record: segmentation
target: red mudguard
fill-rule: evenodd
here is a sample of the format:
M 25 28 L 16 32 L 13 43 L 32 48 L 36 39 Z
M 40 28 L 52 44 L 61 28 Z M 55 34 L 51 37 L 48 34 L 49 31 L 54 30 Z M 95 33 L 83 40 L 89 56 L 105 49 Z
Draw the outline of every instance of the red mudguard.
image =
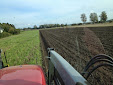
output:
M 41 67 L 36 65 L 23 65 L 19 66 L 13 66 L 2 69 L 0 69 L 0 85 L 46 85 L 45 77 L 43 71 Z

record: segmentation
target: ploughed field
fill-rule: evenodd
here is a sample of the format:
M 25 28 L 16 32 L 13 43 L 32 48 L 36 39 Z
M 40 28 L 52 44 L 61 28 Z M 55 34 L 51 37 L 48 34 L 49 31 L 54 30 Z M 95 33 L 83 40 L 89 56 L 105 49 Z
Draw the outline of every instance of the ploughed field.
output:
M 43 56 L 47 55 L 47 53 L 45 53 L 48 47 L 53 48 L 64 58 L 80 73 L 84 72 L 83 71 L 83 70 L 90 59 L 96 55 L 101 54 L 106 54 L 113 57 L 113 27 L 95 27 L 85 28 L 81 27 L 83 28 L 78 27 L 80 28 L 64 28 L 54 29 L 40 30 L 40 34 L 43 44 Z M 109 67 L 100 67 L 92 73 L 92 74 L 88 79 L 89 83 L 93 84 L 94 85 L 109 85 L 113 84 L 113 69 Z

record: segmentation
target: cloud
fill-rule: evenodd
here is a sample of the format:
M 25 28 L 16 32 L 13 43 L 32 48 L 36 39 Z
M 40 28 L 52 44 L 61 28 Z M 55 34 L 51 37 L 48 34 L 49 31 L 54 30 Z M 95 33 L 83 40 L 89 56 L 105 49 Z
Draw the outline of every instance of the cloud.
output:
M 2 0 L 0 4 L 0 22 L 6 22 L 14 24 L 17 28 L 20 27 L 25 27 L 29 26 L 33 27 L 33 25 L 37 25 L 49 23 L 76 23 L 81 22 L 80 16 L 83 12 L 84 13 L 87 15 L 89 21 L 89 14 L 92 12 L 96 12 L 99 16 L 102 11 L 106 11 L 108 15 L 108 19 L 112 19 L 113 17 L 113 8 L 112 6 L 113 0 L 80 0 Z M 29 24 L 31 25 L 28 25 Z

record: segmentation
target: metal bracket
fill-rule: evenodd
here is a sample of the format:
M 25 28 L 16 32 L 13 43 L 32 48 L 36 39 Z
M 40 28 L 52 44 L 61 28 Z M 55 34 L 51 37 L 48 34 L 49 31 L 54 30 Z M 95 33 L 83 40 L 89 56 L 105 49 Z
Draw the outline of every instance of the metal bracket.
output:
M 47 59 L 50 59 L 50 57 L 46 56 Z
M 48 57 L 50 57 L 50 51 L 55 49 L 53 48 L 47 48 L 48 52 Z
M 50 52 L 52 50 L 54 50 L 54 48 L 48 48 L 46 49 Z
M 1 56 L 2 48 L 1 50 L 0 48 L 0 58 Z

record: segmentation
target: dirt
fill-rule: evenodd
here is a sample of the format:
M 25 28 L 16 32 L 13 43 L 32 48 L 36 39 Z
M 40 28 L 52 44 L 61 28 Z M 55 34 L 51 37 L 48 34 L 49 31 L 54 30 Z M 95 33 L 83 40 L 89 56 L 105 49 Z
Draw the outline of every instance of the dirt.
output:
M 85 42 L 87 47 L 91 54 L 96 55 L 101 54 L 105 54 L 105 51 L 103 46 L 100 40 L 96 35 L 94 32 L 87 28 L 84 28 L 85 36 L 84 34 L 83 39 Z
M 46 70 L 47 72 L 47 60 L 44 56 L 47 56 L 47 49 L 48 47 L 53 48 L 73 66 L 79 73 L 82 73 L 84 68 L 88 62 L 91 58 L 98 54 L 106 54 L 112 56 L 113 56 L 113 49 L 112 51 L 113 46 L 113 44 L 112 46 L 113 41 L 111 37 L 113 37 L 113 27 L 93 27 L 91 28 L 64 28 L 45 30 L 40 30 L 40 34 L 42 47 L 42 52 L 45 54 L 43 54 L 44 62 Z M 110 75 L 113 75 L 113 69 L 105 67 L 102 67 L 93 72 L 93 73 L 88 79 L 89 82 L 94 85 L 109 85 L 113 84 L 113 76 Z M 106 40 L 109 38 L 111 40 Z

